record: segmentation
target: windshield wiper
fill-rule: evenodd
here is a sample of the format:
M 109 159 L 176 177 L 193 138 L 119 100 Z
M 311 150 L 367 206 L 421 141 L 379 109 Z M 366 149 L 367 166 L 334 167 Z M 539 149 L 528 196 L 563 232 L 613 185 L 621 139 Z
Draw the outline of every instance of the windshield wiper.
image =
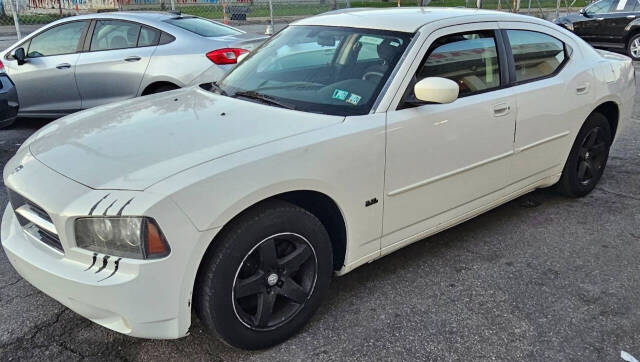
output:
M 245 98 L 257 100 L 273 105 L 292 110 L 296 109 L 294 106 L 283 102 L 281 102 L 270 96 L 254 91 L 237 91 L 232 97 L 236 97 L 240 96 Z
M 224 96 L 228 96 L 227 92 L 222 89 L 217 83 L 217 82 L 213 81 L 215 82 L 211 82 L 211 85 L 213 89 L 214 89 L 220 94 Z

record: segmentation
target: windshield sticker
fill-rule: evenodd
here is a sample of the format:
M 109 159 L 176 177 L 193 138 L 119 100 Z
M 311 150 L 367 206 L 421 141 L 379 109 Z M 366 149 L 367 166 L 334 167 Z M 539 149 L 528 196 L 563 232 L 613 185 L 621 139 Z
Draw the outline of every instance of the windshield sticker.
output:
M 333 94 L 331 98 L 336 99 L 344 101 L 346 100 L 349 93 L 348 91 L 337 89 L 335 89 Z
M 347 100 L 346 98 L 346 102 L 355 105 L 357 105 L 360 100 L 361 100 L 361 96 L 357 95 L 358 94 L 351 93 L 351 94 Z

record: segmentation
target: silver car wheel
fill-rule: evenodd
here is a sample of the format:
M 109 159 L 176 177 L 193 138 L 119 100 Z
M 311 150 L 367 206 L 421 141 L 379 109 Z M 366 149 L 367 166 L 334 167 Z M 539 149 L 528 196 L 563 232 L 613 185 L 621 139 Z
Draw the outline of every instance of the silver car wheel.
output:
M 633 40 L 630 46 L 630 50 L 631 54 L 634 58 L 640 58 L 640 38 L 637 38 Z

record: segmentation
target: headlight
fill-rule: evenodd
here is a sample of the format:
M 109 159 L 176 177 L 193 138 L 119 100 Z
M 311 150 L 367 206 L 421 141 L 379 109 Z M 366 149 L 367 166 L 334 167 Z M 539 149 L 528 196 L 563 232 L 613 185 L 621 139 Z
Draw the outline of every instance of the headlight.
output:
M 560 25 L 564 26 L 567 29 L 573 32 L 574 30 L 574 28 L 573 23 L 565 23 Z
M 170 249 L 162 233 L 153 219 L 145 217 L 90 217 L 88 218 L 80 218 L 75 221 L 75 236 L 77 246 L 92 251 L 115 256 L 140 259 L 150 259 L 163 257 L 169 254 Z

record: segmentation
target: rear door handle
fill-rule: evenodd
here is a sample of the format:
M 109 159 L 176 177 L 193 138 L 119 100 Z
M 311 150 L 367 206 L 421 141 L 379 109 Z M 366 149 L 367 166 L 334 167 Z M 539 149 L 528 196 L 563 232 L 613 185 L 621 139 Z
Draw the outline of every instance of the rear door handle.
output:
M 124 60 L 128 62 L 135 62 L 141 60 L 141 57 L 137 56 L 130 56 L 124 59 Z
M 56 66 L 57 69 L 67 69 L 71 67 L 72 66 L 68 63 L 61 63 Z
M 602 17 L 599 18 L 596 18 L 597 21 L 601 21 L 605 19 Z
M 637 16 L 633 15 L 629 15 L 625 17 L 628 19 L 633 19 Z
M 493 115 L 497 117 L 506 115 L 510 113 L 510 105 L 507 103 L 498 103 L 493 106 Z

